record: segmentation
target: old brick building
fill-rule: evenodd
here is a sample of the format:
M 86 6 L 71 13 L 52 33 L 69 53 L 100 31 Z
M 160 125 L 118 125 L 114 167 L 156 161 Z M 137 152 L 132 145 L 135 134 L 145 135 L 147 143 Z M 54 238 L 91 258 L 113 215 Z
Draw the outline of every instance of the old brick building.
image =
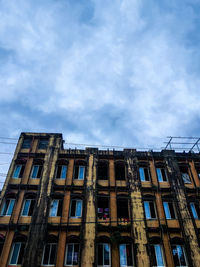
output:
M 186 266 L 195 267 L 200 266 L 200 211 L 199 207 L 200 193 L 200 153 L 176 153 L 172 150 L 163 150 L 159 152 L 143 152 L 132 149 L 126 149 L 122 151 L 108 150 L 100 150 L 96 148 L 88 148 L 84 150 L 70 149 L 64 149 L 62 135 L 56 134 L 22 133 L 19 139 L 13 159 L 1 194 L 0 213 L 0 267 L 11 266 L 35 267 L 44 266 L 81 266 L 85 267 L 100 266 L 111 266 L 115 267 L 136 266 L 140 267 L 157 266 Z

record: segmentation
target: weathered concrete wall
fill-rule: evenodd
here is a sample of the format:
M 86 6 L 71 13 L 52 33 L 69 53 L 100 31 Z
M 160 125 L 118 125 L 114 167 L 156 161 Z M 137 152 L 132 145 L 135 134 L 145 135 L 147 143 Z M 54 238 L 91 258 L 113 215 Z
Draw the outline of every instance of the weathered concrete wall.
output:
M 81 266 L 84 267 L 90 267 L 94 266 L 95 256 L 95 237 L 96 233 L 95 228 L 95 213 L 96 215 L 95 208 L 95 197 L 96 175 L 96 165 L 94 159 L 94 157 L 91 153 L 89 156 L 89 163 L 86 180 L 87 178 L 86 185 L 86 213 L 85 226 L 83 240 L 84 238 L 84 244 L 82 254 Z
M 131 211 L 133 220 L 132 225 L 133 238 L 136 246 L 136 266 L 141 267 L 146 267 L 150 266 L 150 262 L 149 257 L 147 251 L 147 240 L 144 213 L 141 190 L 140 189 L 139 180 L 137 176 L 137 159 L 135 158 L 127 158 L 128 174 L 129 183 L 130 189 L 131 207 Z
M 32 218 L 31 224 L 29 229 L 27 245 L 26 245 L 23 263 L 22 262 L 22 267 L 40 267 L 41 265 L 42 256 L 45 240 L 47 233 L 48 211 L 48 203 L 52 185 L 52 181 L 54 173 L 54 168 L 51 166 L 55 166 L 58 156 L 59 148 L 60 150 L 61 139 L 54 137 L 56 136 L 51 136 L 49 140 L 49 145 L 45 155 L 43 170 L 43 174 L 42 174 L 40 186 L 37 199 L 37 207 L 34 211 Z
M 164 154 L 165 159 L 170 177 L 169 177 L 171 181 L 173 190 L 174 190 L 177 200 L 178 209 L 180 213 L 181 218 L 179 218 L 182 225 L 183 236 L 184 235 L 185 236 L 186 248 L 188 251 L 187 256 L 188 254 L 188 257 L 189 265 L 192 266 L 196 267 L 200 265 L 200 250 L 198 242 L 197 237 L 193 223 L 188 207 L 187 198 L 185 192 L 184 185 L 182 181 L 181 174 L 179 168 L 178 163 L 176 159 L 175 154 L 168 152 L 170 151 L 165 151 Z

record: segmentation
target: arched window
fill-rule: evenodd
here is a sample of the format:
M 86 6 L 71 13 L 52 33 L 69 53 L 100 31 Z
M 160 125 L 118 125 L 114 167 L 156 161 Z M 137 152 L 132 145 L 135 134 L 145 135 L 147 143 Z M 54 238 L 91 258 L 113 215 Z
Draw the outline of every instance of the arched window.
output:
M 21 265 L 22 263 L 23 258 L 24 254 L 25 245 L 27 240 L 26 236 L 18 235 L 14 237 L 12 246 L 11 251 L 9 264 L 12 265 Z
M 105 161 L 100 161 L 98 162 L 97 171 L 97 178 L 100 180 L 108 180 L 108 163 Z
M 80 249 L 80 241 L 78 237 L 72 236 L 67 239 L 66 251 L 65 256 L 65 266 L 70 266 L 79 265 Z
M 123 222 L 128 222 L 129 220 L 129 205 L 128 196 L 126 195 L 118 195 L 117 198 L 117 215 L 118 219 L 125 221 Z
M 125 166 L 124 162 L 116 162 L 115 165 L 115 179 L 118 180 L 125 180 Z
M 171 246 L 173 258 L 174 263 L 175 267 L 183 266 L 185 267 L 189 266 L 187 258 L 184 244 L 184 240 L 183 239 L 178 237 L 175 237 L 170 240 L 171 244 Z
M 157 236 L 153 237 L 151 237 L 149 241 L 150 241 L 150 250 L 151 262 L 152 266 L 166 267 L 165 266 L 165 259 L 163 251 L 163 247 L 161 243 L 161 238 Z
M 3 204 L 1 211 L 1 216 L 11 216 L 13 211 L 14 206 L 15 204 L 16 194 L 12 192 L 7 192 L 4 199 Z
M 62 216 L 63 200 L 63 198 L 64 196 L 60 194 L 56 194 L 52 195 L 50 210 L 49 215 L 49 216 L 54 217 L 58 216 Z
M 132 240 L 128 237 L 123 237 L 123 241 L 122 239 L 119 245 L 120 262 L 120 266 L 123 267 L 133 266 L 133 249 Z
M 86 165 L 85 161 L 80 160 L 76 160 L 78 161 L 75 161 L 74 170 L 74 179 L 79 180 L 84 180 L 85 176 L 85 172 L 86 166 L 84 165 Z
M 101 267 L 106 266 L 108 267 L 111 266 L 111 247 L 109 238 L 105 236 L 102 236 L 97 238 L 97 266 Z
M 48 265 L 55 266 L 56 262 L 57 249 L 57 245 L 58 241 L 57 236 L 50 235 L 48 238 L 43 251 L 42 265 Z
M 34 209 L 35 205 L 35 201 L 36 195 L 35 193 L 29 193 L 25 195 L 25 197 L 22 208 L 21 216 L 32 216 Z
M 109 196 L 107 195 L 101 195 L 97 197 L 98 217 L 99 219 L 103 219 L 105 220 L 109 218 Z

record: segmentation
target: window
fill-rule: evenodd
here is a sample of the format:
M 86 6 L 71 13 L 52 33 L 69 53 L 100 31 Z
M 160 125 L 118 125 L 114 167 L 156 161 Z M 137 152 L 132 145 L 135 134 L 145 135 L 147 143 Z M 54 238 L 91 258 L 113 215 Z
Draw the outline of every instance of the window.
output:
M 42 138 L 39 140 L 38 149 L 47 149 L 49 140 L 47 139 L 49 138 Z
M 84 180 L 85 170 L 85 166 L 75 166 L 74 175 L 74 179 L 83 180 Z
M 42 169 L 42 165 L 33 165 L 30 178 L 36 179 L 37 178 L 41 178 Z
M 26 199 L 24 202 L 24 203 L 21 215 L 24 216 L 32 216 L 35 204 L 35 199 Z
M 31 147 L 32 139 L 32 137 L 24 137 L 22 145 L 22 148 L 26 149 Z
M 132 248 L 131 244 L 120 244 L 119 248 L 120 252 L 120 266 L 123 267 L 129 266 L 133 266 L 133 259 L 132 252 Z
M 12 215 L 13 210 L 15 202 L 15 199 L 6 199 L 3 206 L 1 213 L 1 216 L 8 216 Z
M 111 266 L 111 261 L 110 257 L 111 259 L 110 252 L 110 245 L 107 243 L 100 243 L 96 246 L 98 246 L 98 251 L 97 255 L 98 261 L 97 259 L 98 263 L 98 266 Z
M 105 219 L 105 221 L 108 217 L 109 219 L 109 201 L 108 197 L 102 196 L 103 197 L 98 197 L 97 204 L 98 202 L 98 218 L 101 219 Z
M 144 201 L 144 206 L 146 219 L 156 219 L 156 215 L 155 206 L 153 201 Z
M 119 219 L 123 219 L 125 223 L 126 220 L 128 223 L 129 219 L 128 203 L 128 199 L 120 197 L 117 200 L 117 215 Z
M 71 266 L 80 264 L 79 263 L 79 243 L 69 243 L 68 245 L 67 243 L 66 252 L 65 265 L 69 265 Z
M 59 179 L 66 179 L 67 175 L 67 165 L 57 165 L 56 172 L 56 178 Z
M 176 267 L 186 267 L 188 266 L 185 253 L 184 248 L 183 246 L 179 245 L 172 245 L 171 248 L 172 246 L 172 251 L 174 263 Z
M 172 202 L 163 202 L 164 209 L 165 213 L 166 219 L 176 219 L 176 216 L 174 206 Z
M 98 163 L 97 174 L 97 178 L 100 180 L 107 180 L 108 178 L 108 164 L 105 162 L 100 162 Z
M 70 217 L 77 217 L 77 218 L 82 216 L 82 200 L 74 199 L 72 201 L 71 199 L 71 204 Z
M 139 169 L 140 179 L 142 182 L 145 181 L 150 181 L 150 176 L 149 169 L 145 167 L 140 167 Z
M 186 172 L 181 172 L 181 175 L 184 183 L 186 184 L 190 184 L 191 182 L 189 174 Z
M 194 219 L 199 219 L 200 217 L 200 212 L 199 205 L 196 203 L 190 203 L 190 206 Z
M 62 208 L 63 200 L 59 199 L 54 199 L 53 201 L 52 199 L 50 211 L 50 216 L 52 217 L 57 216 L 61 216 L 62 214 Z
M 55 243 L 47 243 L 45 246 L 43 253 L 43 265 L 55 265 L 56 261 L 56 256 L 57 244 Z
M 150 246 L 151 252 L 151 256 L 152 266 L 155 267 L 163 267 L 165 266 L 163 253 L 161 245 L 157 244 L 153 245 Z
M 24 165 L 16 165 L 14 170 L 12 178 L 22 178 L 23 176 L 24 171 L 25 167 Z
M 21 265 L 22 263 L 22 261 L 24 253 L 25 243 L 17 242 L 15 242 L 12 247 L 12 249 L 10 259 L 10 263 L 8 264 L 13 265 Z
M 156 168 L 156 171 L 159 183 L 160 182 L 164 182 L 168 181 L 166 171 L 164 168 Z
M 125 165 L 121 163 L 116 163 L 115 166 L 115 179 L 118 180 L 125 180 Z

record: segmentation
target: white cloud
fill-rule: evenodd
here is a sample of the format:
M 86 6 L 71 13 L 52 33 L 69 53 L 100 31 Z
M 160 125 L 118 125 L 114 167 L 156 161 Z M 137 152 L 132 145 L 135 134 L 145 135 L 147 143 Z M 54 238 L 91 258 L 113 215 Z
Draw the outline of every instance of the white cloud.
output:
M 19 131 L 29 130 L 34 131 L 53 131 L 62 132 L 73 141 L 84 143 L 99 143 L 129 146 L 161 146 L 160 137 L 171 135 L 195 134 L 190 124 L 194 119 L 198 120 L 200 106 L 198 99 L 199 77 L 198 63 L 199 59 L 198 40 L 192 40 L 190 34 L 195 32 L 198 28 L 196 24 L 197 15 L 195 9 L 199 4 L 193 0 L 193 6 L 187 1 L 182 1 L 181 7 L 174 2 L 163 1 L 163 6 L 159 6 L 156 1 L 151 0 L 107 1 L 93 0 L 83 4 L 82 1 L 48 1 L 40 2 L 20 0 L 0 1 L 0 56 L 5 59 L 0 64 L 0 82 L 2 94 L 0 101 L 3 110 L 5 105 L 10 105 L 10 122 L 4 128 L 9 134 L 18 127 Z M 17 114 L 13 127 L 13 111 Z M 21 121 L 29 122 L 22 126 Z M 5 130 L 1 134 L 5 136 Z M 0 116 L 1 122 L 4 117 Z

